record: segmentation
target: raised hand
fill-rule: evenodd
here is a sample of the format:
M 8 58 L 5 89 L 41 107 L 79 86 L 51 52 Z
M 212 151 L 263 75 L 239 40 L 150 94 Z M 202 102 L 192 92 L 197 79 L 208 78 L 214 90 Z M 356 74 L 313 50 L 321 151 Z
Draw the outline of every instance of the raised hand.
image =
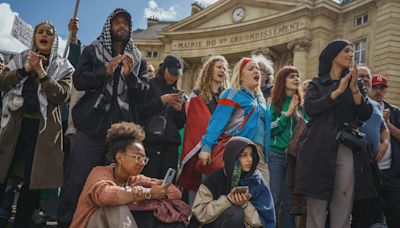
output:
M 118 66 L 122 61 L 123 59 L 123 55 L 119 54 L 117 56 L 113 57 L 109 63 L 108 64 L 106 70 L 106 75 L 110 77 L 111 77 Z
M 354 64 L 349 74 L 351 75 L 350 88 L 351 89 L 353 93 L 357 91 L 358 89 L 358 71 L 357 64 Z
M 122 64 L 123 62 L 123 73 L 125 77 L 127 77 L 131 74 L 130 73 L 132 70 L 134 63 L 133 56 L 130 54 L 127 53 L 123 55 Z
M 42 61 L 46 61 L 47 59 L 46 57 L 40 54 L 32 52 L 29 52 L 27 58 L 26 62 L 24 67 L 27 72 L 31 72 L 33 70 L 38 71 L 39 69 L 43 69 L 44 72 L 44 70 L 43 66 Z
M 288 116 L 290 116 L 297 111 L 299 103 L 299 99 L 297 95 L 294 95 L 292 99 L 291 100 L 288 110 L 285 115 Z
M 68 25 L 68 29 L 71 33 L 71 41 L 75 43 L 76 41 L 77 43 L 77 33 L 79 29 L 79 25 L 78 23 L 79 19 L 77 18 L 71 18 Z
M 351 73 L 350 73 L 344 77 L 340 80 L 340 83 L 337 89 L 338 92 L 340 92 L 340 94 L 344 92 L 348 86 L 348 83 L 351 78 Z

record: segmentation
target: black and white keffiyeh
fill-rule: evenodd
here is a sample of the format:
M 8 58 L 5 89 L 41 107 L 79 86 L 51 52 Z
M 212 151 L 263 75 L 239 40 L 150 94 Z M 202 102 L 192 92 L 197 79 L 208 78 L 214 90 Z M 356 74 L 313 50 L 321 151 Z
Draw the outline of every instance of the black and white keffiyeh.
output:
M 99 37 L 91 44 L 95 46 L 96 55 L 97 59 L 102 62 L 107 66 L 112 58 L 112 46 L 111 23 L 114 18 L 119 14 L 123 13 L 129 15 L 129 12 L 121 8 L 117 8 L 111 12 L 106 21 L 103 27 L 103 29 Z M 124 54 L 129 54 L 133 57 L 134 64 L 132 68 L 132 72 L 136 78 L 138 85 L 141 85 L 143 87 L 148 85 L 139 78 L 139 73 L 141 61 L 141 54 L 139 50 L 135 47 L 131 39 L 132 22 L 129 21 L 130 26 L 129 31 L 129 37 L 124 49 Z M 129 108 L 128 89 L 125 77 L 122 76 L 118 82 L 117 100 L 122 112 L 128 115 Z M 113 93 L 113 80 L 106 84 L 106 90 L 111 97 Z M 122 66 L 120 75 L 123 75 L 123 68 Z
M 52 49 L 50 55 L 48 59 L 49 63 L 47 68 L 45 68 L 47 75 L 57 81 L 61 80 L 68 75 L 74 71 L 74 69 L 70 62 L 66 58 L 62 58 L 58 53 L 58 38 L 57 33 L 55 27 L 52 22 L 48 21 L 43 21 L 35 26 L 31 44 L 30 50 L 26 50 L 16 55 L 6 66 L 10 71 L 23 68 L 26 62 L 29 51 L 38 52 L 35 42 L 35 34 L 37 29 L 40 25 L 47 24 L 53 28 L 54 32 L 54 40 L 52 45 Z M 9 121 L 10 116 L 10 112 L 9 105 L 15 97 L 21 98 L 24 83 L 27 79 L 27 76 L 16 85 L 16 87 L 7 92 L 3 94 L 3 102 L 2 111 L 1 128 L 5 127 Z M 41 132 L 46 128 L 47 124 L 47 108 L 48 102 L 46 94 L 42 91 L 40 83 L 39 85 L 38 92 L 38 97 L 40 105 L 40 111 L 44 120 L 44 127 Z M 19 108 L 23 106 L 21 104 Z

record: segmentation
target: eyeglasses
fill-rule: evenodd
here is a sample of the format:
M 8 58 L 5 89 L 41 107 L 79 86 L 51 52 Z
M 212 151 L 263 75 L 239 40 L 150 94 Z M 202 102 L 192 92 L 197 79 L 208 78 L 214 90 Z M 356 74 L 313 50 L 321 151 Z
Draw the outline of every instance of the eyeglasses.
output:
M 145 166 L 149 161 L 151 159 L 141 154 L 132 154 L 126 153 L 125 155 L 129 156 L 134 157 L 136 158 L 136 162 L 140 163 L 140 162 L 144 164 Z

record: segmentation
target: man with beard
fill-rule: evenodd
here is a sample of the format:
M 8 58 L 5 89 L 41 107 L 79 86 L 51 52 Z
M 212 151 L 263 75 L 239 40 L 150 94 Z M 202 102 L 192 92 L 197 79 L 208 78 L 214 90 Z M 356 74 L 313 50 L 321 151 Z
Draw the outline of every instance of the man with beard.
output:
M 359 202 L 355 201 L 353 211 L 352 227 L 369 227 L 374 222 L 382 222 L 382 206 L 385 213 L 387 223 L 389 227 L 400 227 L 400 221 L 400 152 L 399 148 L 400 130 L 400 109 L 383 101 L 388 87 L 387 79 L 381 75 L 377 75 L 371 76 L 370 70 L 366 67 L 359 67 L 359 77 L 363 82 L 367 90 L 370 101 L 374 108 L 372 116 L 363 126 L 362 131 L 366 134 L 367 140 L 371 143 L 373 151 L 373 156 L 379 168 L 380 188 L 379 192 L 380 196 L 379 200 L 371 201 L 364 200 Z
M 390 132 L 390 145 L 386 153 L 382 155 L 382 157 L 378 163 L 380 173 L 381 187 L 382 187 L 381 192 L 384 202 L 384 211 L 388 227 L 400 227 L 400 110 L 399 108 L 384 101 L 388 87 L 388 81 L 383 75 L 374 75 L 372 78 L 372 88 L 368 95 L 380 104 L 380 109 L 383 114 L 385 122 Z
M 63 193 L 60 197 L 58 216 L 59 227 L 68 227 L 71 222 L 79 197 L 86 179 L 93 167 L 109 163 L 105 158 L 106 148 L 105 136 L 111 125 L 122 121 L 137 122 L 136 105 L 146 96 L 149 87 L 147 77 L 147 64 L 142 58 L 139 51 L 130 40 L 132 27 L 131 16 L 126 10 L 118 8 L 111 12 L 107 19 L 100 36 L 90 45 L 85 48 L 79 60 L 76 71 L 73 77 L 73 82 L 76 89 L 80 91 L 85 91 L 85 95 L 80 99 L 73 109 L 72 113 L 74 124 L 77 130 L 66 171 L 66 181 Z

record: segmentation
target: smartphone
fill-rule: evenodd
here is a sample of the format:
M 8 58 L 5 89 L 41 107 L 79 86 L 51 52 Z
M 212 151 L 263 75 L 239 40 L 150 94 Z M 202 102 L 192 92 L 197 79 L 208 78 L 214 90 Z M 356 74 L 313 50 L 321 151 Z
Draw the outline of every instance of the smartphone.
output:
M 184 93 L 184 91 L 180 90 L 179 90 L 176 92 L 180 95 L 183 95 Z
M 162 184 L 164 184 L 172 182 L 173 179 L 175 175 L 176 171 L 174 169 L 170 168 L 167 171 L 167 172 L 163 180 Z
M 235 193 L 244 193 L 248 191 L 249 189 L 249 187 L 247 186 L 239 186 L 235 188 Z

